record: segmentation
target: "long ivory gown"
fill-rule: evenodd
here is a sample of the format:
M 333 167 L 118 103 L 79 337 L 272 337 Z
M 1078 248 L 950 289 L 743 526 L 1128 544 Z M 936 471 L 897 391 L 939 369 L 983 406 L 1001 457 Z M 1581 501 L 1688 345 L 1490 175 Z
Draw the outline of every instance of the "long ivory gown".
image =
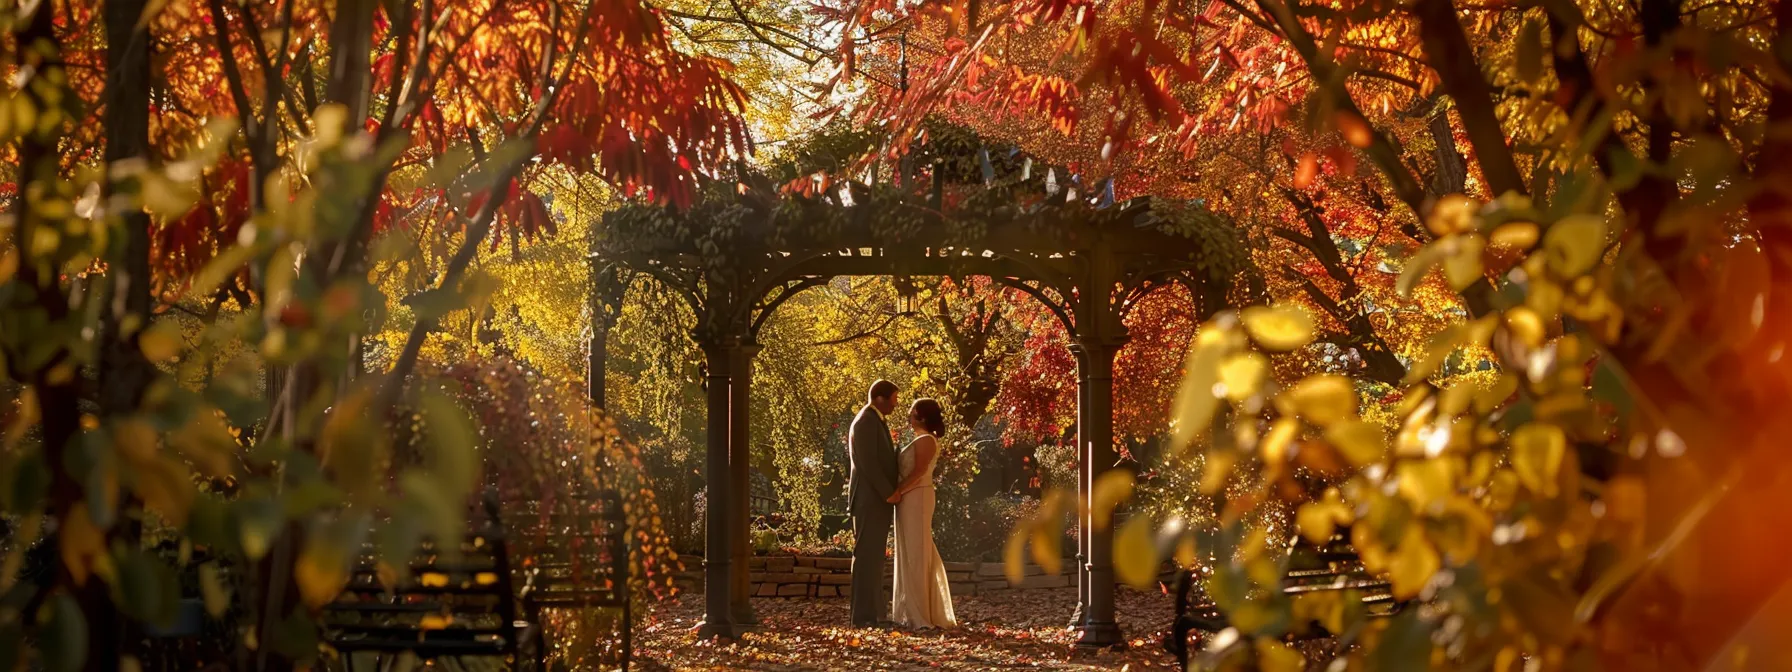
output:
M 934 459 L 919 467 L 925 469 L 924 484 L 906 493 L 897 505 L 895 520 L 895 565 L 892 604 L 893 621 L 903 626 L 948 628 L 956 625 L 947 574 L 934 542 L 932 524 L 935 502 L 933 471 L 939 453 L 936 448 Z M 916 468 L 915 442 L 911 442 L 898 454 L 900 481 L 906 481 Z

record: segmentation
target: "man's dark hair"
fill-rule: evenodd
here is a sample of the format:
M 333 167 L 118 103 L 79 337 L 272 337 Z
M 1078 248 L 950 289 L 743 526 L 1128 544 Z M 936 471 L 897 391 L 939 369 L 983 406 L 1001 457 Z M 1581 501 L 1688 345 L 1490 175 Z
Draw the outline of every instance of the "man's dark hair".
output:
M 898 387 L 893 383 L 887 380 L 879 380 L 873 383 L 870 387 L 868 395 L 868 400 L 874 400 L 878 398 L 885 398 L 890 397 L 899 391 Z

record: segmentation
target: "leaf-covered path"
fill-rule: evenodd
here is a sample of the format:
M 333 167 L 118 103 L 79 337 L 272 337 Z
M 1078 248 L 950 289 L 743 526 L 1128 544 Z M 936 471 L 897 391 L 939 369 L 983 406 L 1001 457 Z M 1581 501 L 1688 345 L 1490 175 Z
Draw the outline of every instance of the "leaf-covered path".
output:
M 955 604 L 961 627 L 944 633 L 864 630 L 847 627 L 848 605 L 846 598 L 754 599 L 754 606 L 763 626 L 739 642 L 718 644 L 698 641 L 693 630 L 702 617 L 701 594 L 690 594 L 656 606 L 642 624 L 634 661 L 644 670 L 1022 670 L 1172 670 L 1176 662 L 1157 644 L 1174 610 L 1168 596 L 1121 590 L 1118 599 L 1119 621 L 1131 644 L 1124 650 L 1100 652 L 1077 650 L 1073 634 L 1063 626 L 1076 601 L 1074 588 L 956 598 Z

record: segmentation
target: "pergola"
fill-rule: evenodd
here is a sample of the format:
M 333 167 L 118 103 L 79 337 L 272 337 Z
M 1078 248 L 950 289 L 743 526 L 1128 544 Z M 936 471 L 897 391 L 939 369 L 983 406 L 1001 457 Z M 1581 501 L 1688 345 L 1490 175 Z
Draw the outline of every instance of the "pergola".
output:
M 1087 512 L 1092 483 L 1118 462 L 1113 439 L 1113 362 L 1128 337 L 1123 320 L 1142 297 L 1161 287 L 1181 283 L 1198 299 L 1203 318 L 1227 306 L 1232 290 L 1259 297 L 1262 291 L 1241 255 L 1237 229 L 1204 209 L 1140 201 L 1094 207 L 1052 181 L 1034 178 L 986 188 L 944 214 L 942 187 L 936 179 L 930 197 L 911 199 L 855 184 L 807 197 L 761 188 L 732 193 L 683 214 L 655 208 L 626 210 L 606 218 L 606 238 L 594 244 L 590 394 L 595 404 L 603 406 L 606 341 L 631 274 L 649 275 L 684 297 L 698 318 L 690 333 L 706 359 L 708 517 L 705 560 L 705 619 L 700 635 L 736 637 L 757 623 L 749 602 L 749 398 L 760 330 L 778 306 L 800 292 L 841 276 L 986 276 L 1038 299 L 1064 324 L 1077 362 L 1079 494 Z M 1081 629 L 1079 644 L 1111 647 L 1124 641 L 1115 620 L 1111 532 L 1091 530 L 1086 513 L 1079 527 L 1076 569 L 1079 603 L 1072 621 Z

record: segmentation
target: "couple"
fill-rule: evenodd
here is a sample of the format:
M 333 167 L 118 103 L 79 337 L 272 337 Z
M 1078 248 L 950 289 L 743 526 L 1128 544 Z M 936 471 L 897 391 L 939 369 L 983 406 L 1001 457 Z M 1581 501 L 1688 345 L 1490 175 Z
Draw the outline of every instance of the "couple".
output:
M 933 399 L 918 399 L 909 410 L 906 422 L 917 437 L 897 453 L 888 421 L 897 404 L 898 388 L 889 381 L 879 380 L 870 387 L 868 405 L 857 414 L 848 437 L 850 453 L 849 500 L 855 535 L 852 563 L 851 617 L 854 627 L 876 627 L 887 624 L 880 619 L 886 542 L 894 519 L 895 531 L 894 582 L 890 613 L 895 625 L 917 628 L 948 628 L 956 625 L 945 568 L 934 544 L 932 526 L 935 498 L 932 476 L 941 450 L 939 438 L 945 430 L 941 405 Z

